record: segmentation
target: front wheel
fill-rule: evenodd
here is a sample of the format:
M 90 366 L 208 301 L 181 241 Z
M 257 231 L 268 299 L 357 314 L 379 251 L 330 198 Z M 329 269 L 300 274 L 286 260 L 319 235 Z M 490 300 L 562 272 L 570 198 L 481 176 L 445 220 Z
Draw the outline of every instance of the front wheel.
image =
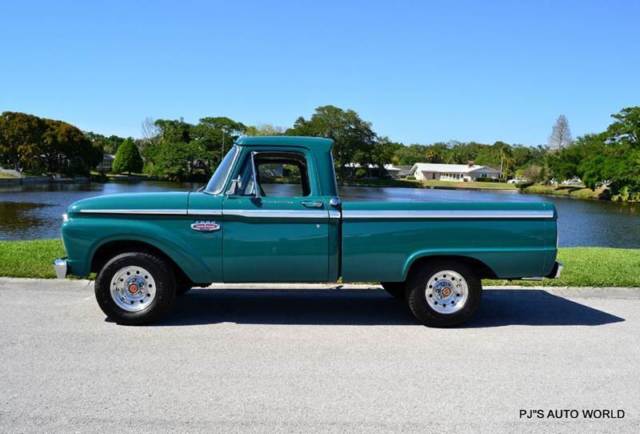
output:
M 438 261 L 424 267 L 413 274 L 409 279 L 407 291 L 407 301 L 410 309 L 416 318 L 425 325 L 433 327 L 450 327 L 459 325 L 470 319 L 479 307 L 482 289 L 481 281 L 470 267 L 464 264 L 453 261 Z
M 146 324 L 156 321 L 166 314 L 172 308 L 176 294 L 176 286 L 175 279 L 172 269 L 166 261 L 151 254 L 140 252 L 128 252 L 117 255 L 107 262 L 97 275 L 95 283 L 95 294 L 99 306 L 108 317 L 121 324 L 132 325 Z

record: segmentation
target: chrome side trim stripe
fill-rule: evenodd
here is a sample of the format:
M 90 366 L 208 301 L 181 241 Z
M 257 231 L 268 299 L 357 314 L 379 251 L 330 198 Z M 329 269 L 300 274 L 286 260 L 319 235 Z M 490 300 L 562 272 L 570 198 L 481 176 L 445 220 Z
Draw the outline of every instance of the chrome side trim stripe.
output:
M 222 210 L 218 209 L 213 210 L 201 209 L 191 209 L 187 210 L 187 215 L 200 215 L 217 216 L 221 216 L 222 214 Z
M 170 209 L 82 209 L 79 213 L 92 214 L 111 214 L 134 215 L 193 215 L 220 216 L 225 215 L 252 218 L 304 218 L 311 219 L 328 218 L 329 215 L 327 211 L 317 210 L 248 210 L 241 209 L 217 210 L 202 210 Z
M 461 210 L 457 211 L 453 210 L 404 210 L 374 211 L 346 210 L 342 212 L 343 219 L 552 219 L 555 213 L 551 210 L 525 210 L 521 211 L 513 210 L 509 211 L 491 210 Z
M 342 212 L 342 218 L 347 219 L 551 219 L 555 216 L 553 210 L 530 210 L 518 211 L 478 210 L 474 211 L 464 210 L 455 211 L 449 210 L 401 210 L 373 211 L 347 210 Z M 79 213 L 92 214 L 155 215 L 197 215 L 218 216 L 225 215 L 252 218 L 303 218 L 314 219 L 325 218 L 340 219 L 340 211 L 308 210 L 252 210 L 238 209 L 216 210 L 156 209 L 82 209 Z
M 225 209 L 223 212 L 223 216 L 233 216 L 251 218 L 294 218 L 317 219 L 328 218 L 328 212 L 319 210 L 302 210 L 298 211 L 294 210 L 256 210 L 234 209 Z
M 88 214 L 125 214 L 148 215 L 187 215 L 187 209 L 83 209 L 78 212 Z
M 329 213 L 329 218 L 332 219 L 340 219 L 341 215 L 340 211 L 336 210 L 330 210 Z

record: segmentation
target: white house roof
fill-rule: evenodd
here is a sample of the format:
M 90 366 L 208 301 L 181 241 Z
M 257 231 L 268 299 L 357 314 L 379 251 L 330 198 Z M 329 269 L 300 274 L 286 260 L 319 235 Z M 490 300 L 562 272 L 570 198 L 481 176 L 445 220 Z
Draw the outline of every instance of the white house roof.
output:
M 443 173 L 458 173 L 465 174 L 479 171 L 499 173 L 499 171 L 488 166 L 461 164 L 447 164 L 425 163 L 415 163 L 411 169 L 411 173 L 416 173 L 414 171 Z
M 384 164 L 384 169 L 389 170 L 408 170 L 412 167 L 410 166 L 400 165 L 388 164 Z

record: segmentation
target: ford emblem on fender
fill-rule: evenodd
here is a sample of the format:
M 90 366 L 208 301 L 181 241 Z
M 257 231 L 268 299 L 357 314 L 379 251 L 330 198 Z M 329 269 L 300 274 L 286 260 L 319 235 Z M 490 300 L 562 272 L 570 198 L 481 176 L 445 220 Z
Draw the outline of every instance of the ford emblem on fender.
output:
M 191 229 L 195 230 L 196 231 L 207 232 L 211 232 L 216 231 L 220 229 L 220 225 L 218 224 L 214 221 L 197 221 L 191 224 Z

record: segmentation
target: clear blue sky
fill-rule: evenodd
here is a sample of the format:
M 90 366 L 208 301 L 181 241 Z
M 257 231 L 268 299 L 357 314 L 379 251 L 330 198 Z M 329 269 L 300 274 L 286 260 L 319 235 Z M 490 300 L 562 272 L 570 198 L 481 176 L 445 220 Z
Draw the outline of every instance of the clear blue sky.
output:
M 22 111 L 70 122 L 81 128 L 107 134 L 140 136 L 144 118 L 180 118 L 193 122 L 204 116 L 225 115 L 248 124 L 270 123 L 287 128 L 299 115 L 310 116 L 316 106 L 330 104 L 356 110 L 378 133 L 406 143 L 424 143 L 453 140 L 502 141 L 529 144 L 546 143 L 552 124 L 560 113 L 568 117 L 574 136 L 605 129 L 610 115 L 625 106 L 640 105 L 640 1 L 402 1 L 177 1 L 49 1 L 4 0 L 0 5 L 0 110 Z

